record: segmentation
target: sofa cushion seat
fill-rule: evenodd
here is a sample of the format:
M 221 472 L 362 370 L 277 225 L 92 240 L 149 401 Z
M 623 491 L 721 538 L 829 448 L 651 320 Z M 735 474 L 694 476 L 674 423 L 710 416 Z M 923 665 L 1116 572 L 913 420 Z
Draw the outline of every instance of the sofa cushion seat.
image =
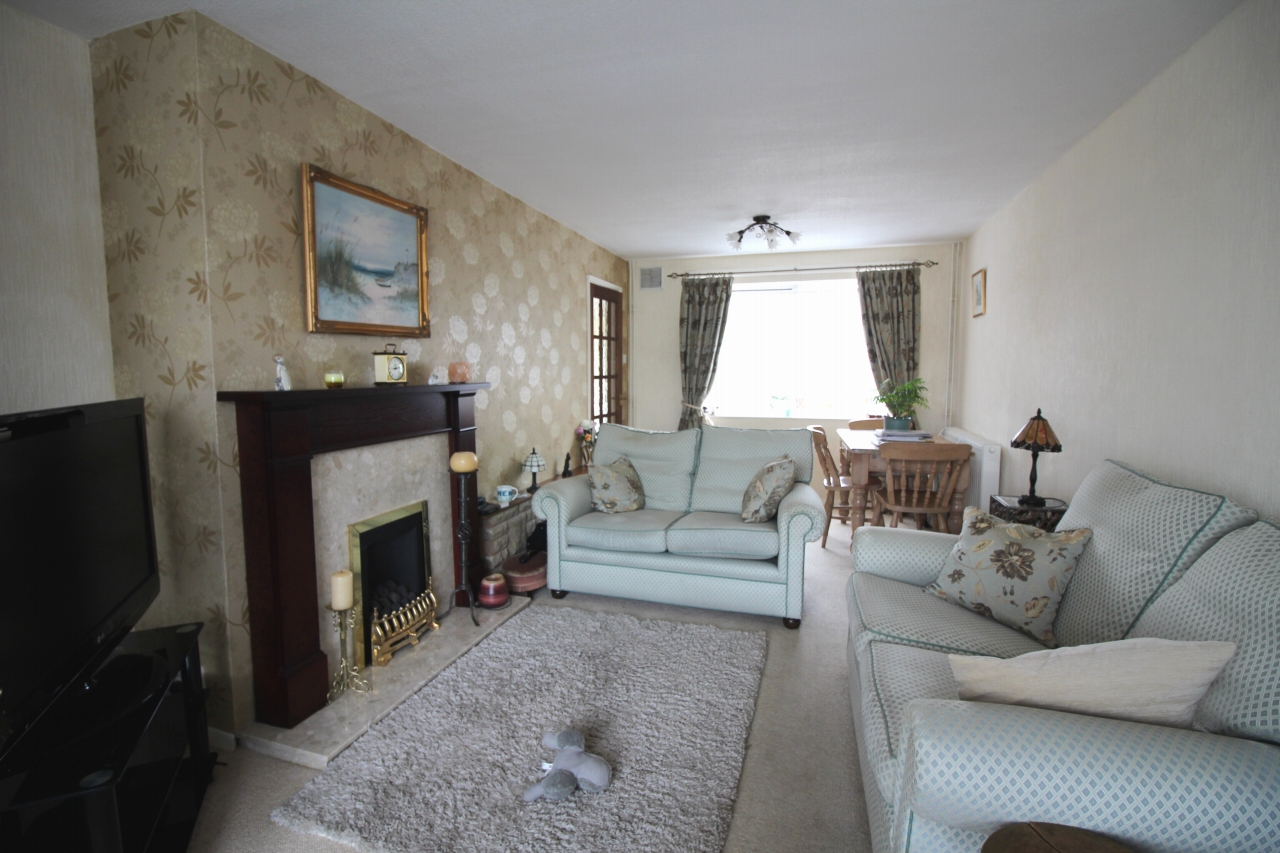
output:
M 985 655 L 1007 658 L 1046 648 L 1028 636 L 997 622 L 926 593 L 919 587 L 864 572 L 854 572 L 849 583 L 849 613 L 853 635 L 860 647 L 872 640 L 882 640 L 948 653 Z
M 787 579 L 774 560 L 755 560 L 720 558 L 694 557 L 665 553 L 651 553 L 620 551 L 608 551 L 582 547 L 569 546 L 563 549 L 561 559 L 570 562 L 625 567 L 682 574 L 699 575 L 781 584 L 786 584 Z
M 857 652 L 864 734 L 867 753 L 864 760 L 869 761 L 881 796 L 886 802 L 895 803 L 900 785 L 903 765 L 902 722 L 906 705 L 917 698 L 956 699 L 957 689 L 947 653 L 874 640 L 861 646 Z
M 659 553 L 666 550 L 666 529 L 684 514 L 678 511 L 650 509 L 621 513 L 590 512 L 569 523 L 566 530 L 567 544 L 609 551 L 633 551 L 647 553 Z
M 666 529 L 667 551 L 682 556 L 769 559 L 779 554 L 779 540 L 776 521 L 758 522 L 745 522 L 740 514 L 704 511 L 688 513 Z

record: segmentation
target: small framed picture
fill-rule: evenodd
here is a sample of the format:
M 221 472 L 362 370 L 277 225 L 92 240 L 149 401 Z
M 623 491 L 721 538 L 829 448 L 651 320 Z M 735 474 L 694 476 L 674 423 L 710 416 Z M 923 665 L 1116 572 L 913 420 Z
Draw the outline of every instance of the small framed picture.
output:
M 977 317 L 986 313 L 987 304 L 986 295 L 986 270 L 985 268 L 973 274 L 972 279 L 972 296 L 973 316 Z
M 308 332 L 429 337 L 427 254 L 427 210 L 345 179 L 310 164 L 302 164 L 306 292 Z

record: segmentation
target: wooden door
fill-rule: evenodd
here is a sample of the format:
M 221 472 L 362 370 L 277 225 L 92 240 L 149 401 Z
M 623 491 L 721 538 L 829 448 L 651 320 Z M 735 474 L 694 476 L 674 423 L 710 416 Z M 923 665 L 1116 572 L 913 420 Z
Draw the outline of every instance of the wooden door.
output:
M 592 282 L 590 286 L 590 323 L 591 397 L 590 408 L 591 418 L 597 423 L 618 423 L 622 421 L 621 400 L 622 381 L 621 342 L 622 292 Z

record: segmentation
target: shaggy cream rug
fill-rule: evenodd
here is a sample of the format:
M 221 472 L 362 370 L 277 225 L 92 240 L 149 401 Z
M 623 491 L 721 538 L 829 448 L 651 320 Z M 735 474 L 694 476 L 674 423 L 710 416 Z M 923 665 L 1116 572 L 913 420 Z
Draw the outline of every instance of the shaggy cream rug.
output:
M 767 635 L 563 608 L 533 607 L 510 620 L 376 725 L 271 816 L 279 824 L 377 851 L 680 851 L 721 851 L 728 831 L 766 653 Z M 574 727 L 585 733 L 587 750 L 603 756 L 613 767 L 612 787 L 597 795 L 579 791 L 565 801 L 524 804 L 520 794 L 540 777 L 540 762 L 553 756 L 539 745 L 543 731 Z

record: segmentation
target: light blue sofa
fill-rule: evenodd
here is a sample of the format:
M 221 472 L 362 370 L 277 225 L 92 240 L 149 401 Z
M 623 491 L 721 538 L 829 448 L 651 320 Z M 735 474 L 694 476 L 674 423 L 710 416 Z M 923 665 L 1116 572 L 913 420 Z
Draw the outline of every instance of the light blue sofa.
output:
M 1239 650 L 1198 706 L 1193 731 L 1024 707 L 958 701 L 947 653 L 1010 657 L 1044 648 L 1034 639 L 920 590 L 939 574 L 955 535 L 861 527 L 852 538 L 853 573 L 848 584 L 850 692 L 874 851 L 978 851 L 988 834 L 1009 822 L 1038 821 L 1085 827 L 1108 835 L 1139 851 L 1280 851 L 1280 528 L 1223 497 L 1172 486 L 1109 461 L 1088 475 L 1057 529 L 1091 528 L 1095 534 L 1080 558 L 1053 627 L 1062 646 L 1111 641 L 1129 637 L 1236 641 Z
M 789 627 L 798 627 L 802 617 L 805 544 L 819 538 L 825 518 L 822 502 L 809 484 L 812 474 L 812 442 L 807 430 L 751 430 L 710 427 L 676 432 L 647 432 L 607 423 L 600 428 L 594 452 L 596 464 L 609 464 L 625 454 L 634 465 L 645 490 L 645 509 L 612 514 L 593 511 L 588 478 L 580 476 L 543 485 L 533 496 L 534 515 L 547 521 L 547 585 L 557 598 L 573 591 L 681 605 L 782 617 Z M 746 524 L 741 517 L 742 496 L 751 479 L 765 464 L 787 454 L 796 461 L 797 483 L 779 506 L 776 520 Z

